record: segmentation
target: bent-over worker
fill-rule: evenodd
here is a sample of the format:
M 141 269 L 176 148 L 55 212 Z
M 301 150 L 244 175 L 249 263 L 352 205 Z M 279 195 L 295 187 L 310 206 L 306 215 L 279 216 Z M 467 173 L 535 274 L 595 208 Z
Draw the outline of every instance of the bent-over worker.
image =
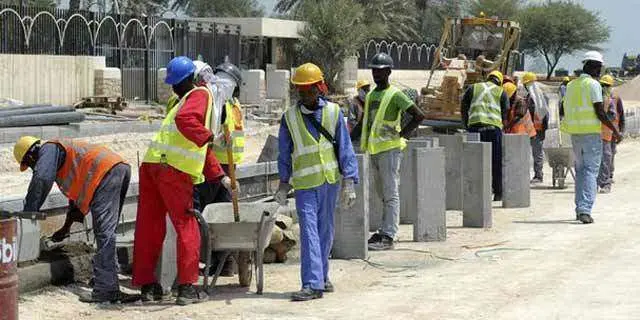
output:
M 463 97 L 462 104 L 462 116 L 463 124 L 468 132 L 476 132 L 480 134 L 480 140 L 484 142 L 492 142 L 492 186 L 494 197 L 494 201 L 502 201 L 502 132 L 503 124 L 506 118 L 509 107 L 509 98 L 502 87 L 503 75 L 500 71 L 494 70 L 488 76 L 487 81 L 474 84 L 467 89 Z
M 189 58 L 181 56 L 173 59 L 169 62 L 165 82 L 173 87 L 174 91 L 180 99 L 178 104 L 168 113 L 155 137 L 150 144 L 140 169 L 139 199 L 135 233 L 132 284 L 138 286 L 142 286 L 143 301 L 163 300 L 162 289 L 155 274 L 156 265 L 162 249 L 166 231 L 166 218 L 167 211 L 177 233 L 178 293 L 176 304 L 183 305 L 202 301 L 207 298 L 206 294 L 195 287 L 199 277 L 200 231 L 193 211 L 194 207 L 193 195 L 194 185 L 205 181 L 203 173 L 209 143 L 213 142 L 213 135 L 210 129 L 210 122 L 212 110 L 212 99 L 209 89 L 195 86 L 194 79 L 195 65 Z
M 82 302 L 132 302 L 140 297 L 120 292 L 118 278 L 118 268 L 116 254 L 116 229 L 130 180 L 131 172 L 130 166 L 117 154 L 105 147 L 72 140 L 57 140 L 43 141 L 33 136 L 24 136 L 19 139 L 14 148 L 14 155 L 22 172 L 31 167 L 33 174 L 25 200 L 24 211 L 39 211 L 55 182 L 64 195 L 71 200 L 64 226 L 52 236 L 51 241 L 59 242 L 69 236 L 71 227 L 74 222 L 82 222 L 87 214 L 91 212 L 93 228 L 98 250 L 93 258 L 93 290 L 90 296 L 80 296 Z
M 543 177 L 544 153 L 543 147 L 549 120 L 548 99 L 537 83 L 537 75 L 532 72 L 526 72 L 523 77 L 523 84 L 527 94 L 525 99 L 529 109 L 529 112 L 533 121 L 536 132 L 536 137 L 531 140 L 531 144 L 534 170 L 534 176 L 530 182 L 533 184 L 543 183 Z
M 504 127 L 504 132 L 508 134 L 527 134 L 532 140 L 536 135 L 536 131 L 528 109 L 524 100 L 517 93 L 517 86 L 513 83 L 506 83 L 502 86 L 510 99 L 510 107 L 508 111 L 507 118 Z
M 360 147 L 362 151 L 368 153 L 371 157 L 371 169 L 377 177 L 376 191 L 383 201 L 383 215 L 382 224 L 376 233 L 372 235 L 368 241 L 368 249 L 373 250 L 388 250 L 394 248 L 394 242 L 399 228 L 400 206 L 399 186 L 400 182 L 400 167 L 403 156 L 403 150 L 406 146 L 406 140 L 424 119 L 424 115 L 411 99 L 404 94 L 401 90 L 390 84 L 389 79 L 394 63 L 392 58 L 387 53 L 378 53 L 372 59 L 369 64 L 376 87 L 366 95 L 365 109 Z M 402 117 L 406 112 L 411 115 L 411 121 L 402 129 Z
M 289 108 L 282 117 L 279 133 L 279 147 L 278 164 L 280 184 L 274 199 L 281 205 L 287 205 L 287 193 L 293 188 L 295 192 L 296 208 L 300 225 L 301 253 L 301 271 L 302 289 L 292 295 L 292 301 L 304 301 L 321 298 L 324 292 L 333 292 L 334 288 L 329 278 L 329 258 L 334 236 L 334 213 L 337 203 L 341 177 L 342 179 L 342 207 L 347 208 L 354 204 L 356 197 L 354 186 L 358 181 L 358 165 L 340 107 L 326 99 L 327 89 L 322 72 L 319 67 L 311 63 L 305 63 L 296 69 L 291 81 L 296 87 L 299 97 L 298 104 Z

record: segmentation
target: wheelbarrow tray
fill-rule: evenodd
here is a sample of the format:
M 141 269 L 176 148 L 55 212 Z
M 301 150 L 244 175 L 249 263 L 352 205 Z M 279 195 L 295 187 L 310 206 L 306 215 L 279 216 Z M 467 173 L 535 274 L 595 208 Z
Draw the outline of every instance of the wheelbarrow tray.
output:
M 207 206 L 204 210 L 203 216 L 208 225 L 211 250 L 217 251 L 230 250 L 250 251 L 259 250 L 264 250 L 269 244 L 276 220 L 277 212 L 279 207 L 277 203 L 239 203 L 239 222 L 234 222 L 233 211 L 231 203 L 216 203 Z M 266 211 L 262 227 L 260 225 L 262 217 Z
M 570 168 L 574 167 L 574 158 L 573 151 L 572 147 L 549 147 L 544 149 L 544 151 L 548 160 L 550 166 L 552 167 L 561 166 L 565 167 Z

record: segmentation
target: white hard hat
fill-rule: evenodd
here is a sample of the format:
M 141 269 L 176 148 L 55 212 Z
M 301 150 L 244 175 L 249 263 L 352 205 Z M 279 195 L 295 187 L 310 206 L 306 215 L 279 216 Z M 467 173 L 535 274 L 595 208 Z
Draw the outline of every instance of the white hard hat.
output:
M 604 64 L 604 60 L 603 56 L 600 52 L 596 51 L 589 51 L 585 53 L 582 63 L 586 63 L 586 61 L 595 61 Z
M 211 67 L 211 66 L 204 62 L 199 60 L 194 60 L 193 62 L 196 67 L 195 73 L 194 73 L 196 77 L 201 74 L 201 72 L 207 69 L 211 70 L 212 73 L 213 71 Z

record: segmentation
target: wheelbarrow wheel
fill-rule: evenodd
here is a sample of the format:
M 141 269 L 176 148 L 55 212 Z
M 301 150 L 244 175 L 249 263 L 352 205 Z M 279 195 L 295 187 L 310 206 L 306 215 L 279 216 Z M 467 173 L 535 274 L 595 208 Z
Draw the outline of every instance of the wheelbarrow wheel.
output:
M 251 252 L 247 251 L 240 251 L 238 257 L 237 266 L 238 264 L 238 272 L 239 282 L 241 287 L 250 287 L 252 280 L 252 267 Z

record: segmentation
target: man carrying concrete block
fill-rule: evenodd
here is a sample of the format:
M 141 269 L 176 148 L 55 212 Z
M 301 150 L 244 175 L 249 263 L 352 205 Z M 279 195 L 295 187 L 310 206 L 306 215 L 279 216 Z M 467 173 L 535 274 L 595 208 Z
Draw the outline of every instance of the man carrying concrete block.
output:
M 390 85 L 389 80 L 393 66 L 393 60 L 387 53 L 377 53 L 369 63 L 376 87 L 368 93 L 365 100 L 365 109 L 361 140 L 361 150 L 371 155 L 371 169 L 381 183 L 376 189 L 378 196 L 382 198 L 384 203 L 382 224 L 376 233 L 368 240 L 369 250 L 388 250 L 394 248 L 394 241 L 399 228 L 400 206 L 399 188 L 400 180 L 400 167 L 403 155 L 402 151 L 406 146 L 406 140 L 424 119 L 424 115 L 414 102 L 397 88 Z M 401 129 L 401 122 L 402 116 L 407 111 L 413 118 L 405 127 Z

